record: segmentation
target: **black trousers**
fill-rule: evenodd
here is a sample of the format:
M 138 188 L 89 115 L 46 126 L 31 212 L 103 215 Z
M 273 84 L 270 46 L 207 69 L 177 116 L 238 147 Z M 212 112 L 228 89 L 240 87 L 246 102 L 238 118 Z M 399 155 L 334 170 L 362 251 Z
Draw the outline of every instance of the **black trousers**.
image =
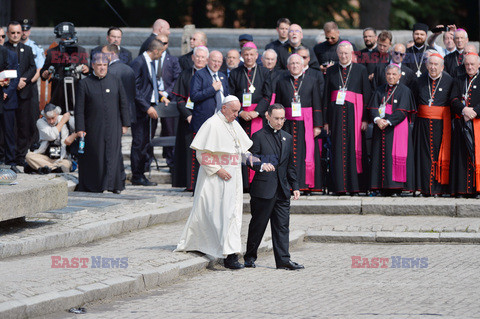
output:
M 251 218 L 249 226 L 246 253 L 243 260 L 257 260 L 257 251 L 266 229 L 269 220 L 270 220 L 275 261 L 277 266 L 285 265 L 290 260 L 289 247 L 289 227 L 290 205 L 290 198 L 285 198 L 284 194 L 278 191 L 273 199 L 264 199 L 252 196 L 250 201 L 252 218 Z
M 16 125 L 16 150 L 15 161 L 17 165 L 24 165 L 26 155 L 29 149 L 33 142 L 34 137 L 37 130 L 36 127 L 36 119 L 38 119 L 38 105 L 34 105 L 35 99 L 32 98 L 28 99 L 22 99 L 18 98 L 18 107 L 15 111 Z
M 3 112 L 0 116 L 0 160 L 4 160 L 6 165 L 15 165 L 16 144 L 15 117 L 15 110 L 3 110 Z
M 136 122 L 131 125 L 132 138 L 131 155 L 130 157 L 131 159 L 132 179 L 138 179 L 144 177 L 145 168 L 148 156 L 146 147 L 150 139 L 149 134 L 150 122 L 150 118 L 146 115 L 141 116 L 137 116 Z
M 164 137 L 169 136 L 176 136 L 176 118 L 172 117 L 168 117 L 164 118 L 162 116 L 161 121 L 161 129 L 160 136 Z M 163 150 L 163 156 L 166 160 L 167 164 L 170 168 L 174 166 L 174 147 L 164 147 Z

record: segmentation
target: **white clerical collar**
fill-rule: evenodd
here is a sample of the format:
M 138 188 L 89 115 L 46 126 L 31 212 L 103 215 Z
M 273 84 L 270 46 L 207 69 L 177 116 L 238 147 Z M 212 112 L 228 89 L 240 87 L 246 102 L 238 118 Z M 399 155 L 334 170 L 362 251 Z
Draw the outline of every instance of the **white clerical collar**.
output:
M 12 46 L 15 47 L 19 46 L 18 45 L 18 43 L 13 44 L 12 42 Z
M 245 66 L 245 68 L 249 71 L 256 67 L 256 62 L 253 67 L 249 68 Z
M 456 49 L 456 51 L 458 51 L 461 55 L 464 51 L 464 49 L 460 50 Z
M 93 75 L 99 79 L 102 79 L 106 77 L 100 77 L 96 75 L 95 71 L 93 71 Z
M 297 80 L 303 73 L 299 73 L 301 74 L 295 75 L 291 74 L 292 77 Z
M 342 68 L 346 68 L 350 65 L 351 65 L 352 62 L 350 61 L 349 63 L 345 65 L 339 62 L 339 64 Z
M 120 60 L 121 59 L 116 58 L 118 59 L 113 60 L 108 64 L 111 65 L 116 62 Z
M 446 52 L 449 52 L 447 54 L 453 53 L 453 52 L 457 51 L 456 47 L 451 50 L 446 49 L 445 48 Z
M 367 48 L 369 52 L 371 52 L 377 48 L 377 44 L 375 44 L 374 47 L 373 47 L 370 49 Z
M 220 109 L 217 113 L 218 115 L 224 122 L 229 123 L 225 116 L 224 115 L 221 111 Z
M 276 133 L 278 132 L 278 130 L 274 129 L 271 125 L 269 121 L 267 121 L 268 124 L 275 134 Z
M 414 46 L 417 50 L 421 50 L 425 45 L 425 44 L 420 47 L 417 47 L 415 44 Z
M 288 38 L 286 39 L 283 41 L 282 42 L 279 38 L 279 41 L 282 45 L 286 43 L 288 40 Z
M 309 66 L 307 65 L 308 66 L 304 67 L 303 72 L 304 73 L 308 70 Z
M 429 77 L 433 80 L 436 80 L 438 79 L 443 75 L 441 74 L 435 78 L 433 78 L 429 73 Z

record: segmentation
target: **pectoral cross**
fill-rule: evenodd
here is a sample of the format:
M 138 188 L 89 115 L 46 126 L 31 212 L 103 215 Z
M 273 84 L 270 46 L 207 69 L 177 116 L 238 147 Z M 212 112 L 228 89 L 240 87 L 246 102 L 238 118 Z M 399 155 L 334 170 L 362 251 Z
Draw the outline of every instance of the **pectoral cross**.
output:
M 428 101 L 429 103 L 429 107 L 432 106 L 433 100 L 431 97 Z
M 253 94 L 255 92 L 255 88 L 252 83 L 249 87 L 249 92 Z
M 421 75 L 421 71 L 419 70 L 417 70 L 416 75 L 418 77 L 422 76 Z

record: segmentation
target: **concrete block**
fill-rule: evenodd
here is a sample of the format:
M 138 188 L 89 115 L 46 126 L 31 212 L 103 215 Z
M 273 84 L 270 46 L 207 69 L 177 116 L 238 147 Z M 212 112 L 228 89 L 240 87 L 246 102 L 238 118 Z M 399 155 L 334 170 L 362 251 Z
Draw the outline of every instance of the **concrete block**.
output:
M 159 273 L 155 270 L 148 270 L 150 271 L 146 271 L 142 272 L 142 273 L 145 289 L 147 289 L 147 290 L 156 288 L 158 286 L 159 278 Z
M 179 274 L 180 276 L 192 274 L 200 271 L 206 268 L 209 263 L 209 262 L 206 258 L 202 257 L 195 257 L 197 258 L 186 260 L 175 264 L 179 267 Z
M 44 236 L 40 235 L 36 236 L 29 237 L 22 239 L 22 248 L 20 254 L 23 255 L 40 252 L 45 250 L 46 242 L 46 237 Z
M 26 316 L 26 304 L 22 302 L 15 300 L 11 300 L 13 301 L 9 301 L 1 303 L 0 304 L 0 318 L 6 319 L 10 319 L 25 318 Z
M 158 275 L 156 285 L 158 286 L 170 283 L 171 282 L 178 278 L 180 274 L 180 269 L 178 265 L 179 264 L 166 264 L 155 269 Z M 150 284 L 146 282 L 144 285 L 149 286 Z
M 131 292 L 133 292 L 137 289 L 140 284 L 138 281 L 141 280 L 141 284 L 143 284 L 143 278 L 139 277 L 135 278 L 128 276 L 121 276 L 112 278 L 105 280 L 100 283 L 102 283 L 109 286 L 107 298 L 113 297 Z
M 305 236 L 305 241 L 320 242 L 365 242 L 375 242 L 375 232 L 352 232 L 344 233 L 346 232 L 326 231 L 308 231 Z
M 107 298 L 108 294 L 108 290 L 111 288 L 106 284 L 102 283 L 96 283 L 92 284 L 79 286 L 76 289 L 82 293 L 83 293 L 83 298 L 85 303 L 86 303 Z
M 59 178 L 46 179 L 45 177 L 41 178 L 39 176 L 24 174 L 19 174 L 17 177 L 18 184 L 10 186 L 1 185 L 0 190 L 0 203 L 2 203 L 2 208 L 0 212 L 0 221 L 12 219 L 20 217 L 28 217 L 33 216 L 39 212 L 60 209 L 67 206 L 68 191 L 66 181 Z
M 457 216 L 460 217 L 480 217 L 480 202 L 477 200 L 473 199 L 471 200 L 467 200 L 459 202 L 458 202 L 456 206 L 457 210 Z
M 0 249 L 1 253 L 0 258 L 1 256 L 1 259 L 9 257 L 18 255 L 21 253 L 22 249 L 22 243 L 19 239 L 18 241 L 9 242 L 4 244 Z
M 339 200 L 323 199 L 325 200 L 292 201 L 291 209 L 291 213 L 298 214 L 360 214 L 361 212 L 362 203 L 361 200 L 351 200 L 347 199 L 343 200 Z
M 54 292 L 50 292 L 23 299 L 26 305 L 26 313 L 27 317 L 35 317 L 43 314 L 47 314 L 63 310 L 83 304 L 83 297 L 82 293 L 76 290 L 67 290 L 69 291 Z
M 480 242 L 480 233 L 458 233 L 452 232 L 454 233 L 441 233 L 439 238 L 441 243 L 442 242 L 449 242 L 460 243 L 479 244 Z
M 390 215 L 393 216 L 422 215 L 439 216 L 456 216 L 456 206 L 455 202 L 447 199 L 420 199 L 411 197 L 413 198 L 388 198 L 362 199 L 362 213 L 367 214 Z
M 384 243 L 398 243 L 421 242 L 439 242 L 439 233 L 418 233 L 400 232 L 402 233 L 394 232 L 376 232 L 376 241 Z

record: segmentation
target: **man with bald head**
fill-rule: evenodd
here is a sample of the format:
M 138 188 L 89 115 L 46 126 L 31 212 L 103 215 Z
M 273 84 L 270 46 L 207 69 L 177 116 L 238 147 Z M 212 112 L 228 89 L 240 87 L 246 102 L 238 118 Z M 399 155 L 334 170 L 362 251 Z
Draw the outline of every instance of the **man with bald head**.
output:
M 415 98 L 417 105 L 417 115 L 415 121 L 413 130 L 415 153 L 415 171 L 416 187 L 420 192 L 422 196 L 439 196 L 447 192 L 447 188 L 449 181 L 449 174 L 451 131 L 451 122 L 450 107 L 453 96 L 452 97 L 453 80 L 444 70 L 444 58 L 438 53 L 434 53 L 429 56 L 426 64 L 428 72 L 420 77 L 417 81 Z
M 338 62 L 338 58 L 336 50 L 339 43 L 340 43 L 344 40 L 340 38 L 338 25 L 335 22 L 331 21 L 325 23 L 323 28 L 326 40 L 314 46 L 313 50 L 316 57 L 320 65 L 321 71 L 325 74 L 328 67 L 332 66 L 336 62 Z M 353 46 L 354 52 L 357 49 Z
M 226 60 L 227 74 L 228 78 L 229 77 L 232 70 L 238 67 L 240 63 L 240 54 L 237 50 L 233 49 L 232 49 L 227 52 Z
M 194 48 L 198 46 L 207 46 L 207 36 L 204 32 L 200 31 L 196 31 L 191 35 L 190 40 L 190 46 L 192 50 L 189 52 L 183 55 L 179 58 L 179 63 L 182 71 L 189 68 L 193 67 L 193 62 L 192 57 Z
M 339 195 L 349 194 L 354 195 L 367 190 L 368 170 L 365 142 L 363 131 L 367 130 L 368 113 L 366 107 L 371 97 L 371 87 L 368 77 L 366 68 L 362 65 L 352 62 L 353 47 L 349 42 L 343 41 L 337 46 L 338 63 L 327 69 L 324 97 L 325 119 L 326 126 L 331 132 L 332 151 L 331 160 L 331 178 L 332 184 L 328 189 Z
M 208 58 L 207 67 L 204 68 L 195 73 L 191 81 L 191 88 L 190 97 L 195 106 L 192 112 L 192 119 L 190 123 L 193 132 L 196 133 L 202 124 L 217 111 L 220 110 L 223 98 L 229 94 L 229 90 L 227 76 L 223 73 L 219 71 L 223 61 L 223 56 L 221 52 L 217 51 L 211 51 Z
M 301 27 L 297 24 L 293 24 L 289 26 L 288 37 L 288 41 L 284 45 L 280 47 L 276 50 L 278 54 L 278 67 L 282 69 L 287 69 L 287 60 L 290 55 L 297 52 L 298 48 L 301 46 L 309 48 L 302 43 L 303 35 L 303 31 Z M 311 59 L 309 64 L 311 68 L 319 69 L 320 66 L 314 53 L 309 47 Z
M 451 109 L 453 114 L 452 149 L 450 167 L 450 194 L 460 197 L 474 197 L 479 198 L 480 190 L 480 160 L 479 156 L 475 156 L 480 145 L 480 80 L 479 73 L 480 59 L 477 53 L 474 52 L 464 53 L 464 59 L 465 73 L 454 80 L 453 99 Z M 465 134 L 461 131 L 467 126 L 472 132 L 471 136 L 473 143 L 468 146 Z
M 457 49 L 452 53 L 445 56 L 445 71 L 453 77 L 455 73 L 455 69 L 463 63 L 464 50 L 466 45 L 468 44 L 468 36 L 467 32 L 463 29 L 457 29 L 454 33 L 454 38 L 453 40 Z
M 143 42 L 139 51 L 139 55 L 140 55 L 147 50 L 150 43 L 150 42 L 158 36 L 163 34 L 164 35 L 169 36 L 170 34 L 170 27 L 169 23 L 165 20 L 161 19 L 157 19 L 154 23 L 152 27 L 152 32 L 148 38 Z
M 451 76 L 454 78 L 456 78 L 466 74 L 465 66 L 463 62 L 462 64 L 455 68 L 455 70 Z M 470 53 L 474 53 L 478 54 L 478 51 L 475 45 L 470 43 L 465 46 L 465 48 L 463 54 L 466 55 Z
M 321 133 L 323 125 L 323 115 L 321 104 L 321 93 L 316 79 L 304 73 L 304 62 L 302 57 L 298 54 L 293 54 L 287 59 L 288 72 L 283 72 L 279 77 L 274 90 L 275 98 L 275 103 L 279 103 L 285 107 L 286 115 L 286 121 L 283 129 L 293 136 L 293 143 L 294 161 L 300 189 L 305 192 L 319 191 L 323 191 L 323 172 L 322 172 L 320 144 L 317 137 Z
M 385 76 L 385 68 L 390 64 L 397 64 L 400 68 L 400 83 L 404 84 L 413 91 L 416 81 L 416 77 L 413 71 L 409 68 L 403 63 L 402 63 L 405 57 L 406 49 L 405 45 L 398 43 L 393 48 L 390 53 L 390 61 L 387 63 L 379 63 L 376 68 L 374 75 L 374 87 L 377 88 L 387 83 L 387 80 Z

